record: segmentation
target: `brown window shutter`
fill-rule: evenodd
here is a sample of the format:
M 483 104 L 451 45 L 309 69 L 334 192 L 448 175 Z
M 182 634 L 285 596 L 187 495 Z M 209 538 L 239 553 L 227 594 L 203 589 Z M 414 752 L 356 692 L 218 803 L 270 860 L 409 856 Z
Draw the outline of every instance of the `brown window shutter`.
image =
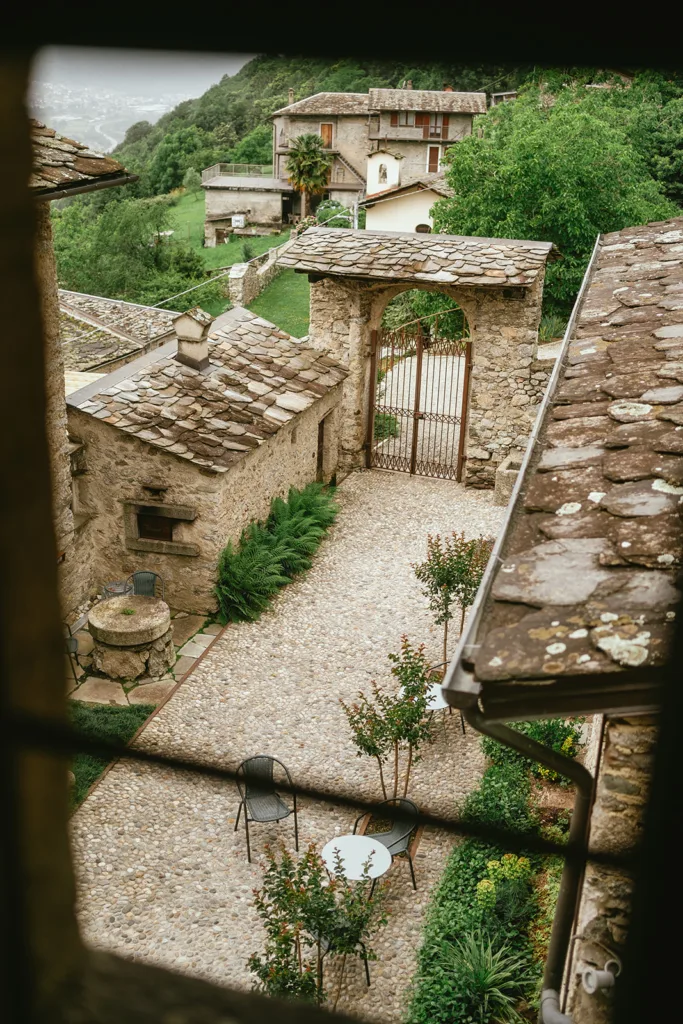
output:
M 422 127 L 429 126 L 429 114 L 423 113 L 416 113 L 415 118 L 415 126 Z
M 442 122 L 443 128 L 448 128 L 449 124 L 449 115 L 445 114 L 443 116 Z
M 399 122 L 399 117 L 397 112 L 392 112 L 390 116 L 390 125 L 393 127 L 397 127 Z

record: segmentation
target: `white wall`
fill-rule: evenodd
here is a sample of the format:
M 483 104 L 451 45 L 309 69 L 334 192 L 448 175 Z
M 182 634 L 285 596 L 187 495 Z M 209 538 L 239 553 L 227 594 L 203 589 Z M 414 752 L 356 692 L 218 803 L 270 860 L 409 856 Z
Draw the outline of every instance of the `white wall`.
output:
M 414 232 L 417 225 L 427 223 L 433 227 L 433 221 L 429 214 L 430 209 L 440 197 L 429 189 L 423 191 L 406 194 L 382 201 L 367 209 L 366 230 L 401 231 Z
M 387 189 L 400 184 L 401 168 L 402 161 L 387 153 L 379 152 L 368 157 L 367 164 L 367 186 L 366 193 L 370 195 Z M 380 181 L 380 168 L 383 164 L 386 169 L 386 181 Z

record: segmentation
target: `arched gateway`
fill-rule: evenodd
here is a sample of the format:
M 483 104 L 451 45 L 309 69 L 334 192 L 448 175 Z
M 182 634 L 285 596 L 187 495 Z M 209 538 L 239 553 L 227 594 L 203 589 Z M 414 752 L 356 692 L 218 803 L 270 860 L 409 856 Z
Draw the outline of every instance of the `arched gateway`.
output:
M 345 385 L 342 428 L 342 466 L 350 470 L 366 464 L 377 361 L 376 339 L 385 307 L 397 294 L 408 289 L 434 290 L 451 297 L 467 317 L 472 348 L 466 432 L 462 451 L 467 485 L 493 487 L 496 466 L 513 450 L 524 451 L 548 372 L 534 372 L 545 265 L 553 249 L 552 243 L 444 235 L 312 228 L 303 233 L 279 259 L 279 264 L 307 274 L 311 283 L 310 343 L 347 363 L 350 372 Z

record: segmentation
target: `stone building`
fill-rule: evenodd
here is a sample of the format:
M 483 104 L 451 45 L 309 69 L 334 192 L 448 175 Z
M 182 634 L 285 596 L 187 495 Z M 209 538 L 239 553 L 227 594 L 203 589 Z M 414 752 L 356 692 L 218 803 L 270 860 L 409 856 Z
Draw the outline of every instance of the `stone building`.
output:
M 379 327 L 385 306 L 400 292 L 416 288 L 444 293 L 453 299 L 466 314 L 472 345 L 472 366 L 466 448 L 466 483 L 477 487 L 493 487 L 496 468 L 511 451 L 524 452 L 549 375 L 548 366 L 537 362 L 537 340 L 545 266 L 554 249 L 551 243 L 409 233 L 342 230 L 312 228 L 303 233 L 280 258 L 281 265 L 307 274 L 311 283 L 310 342 L 348 364 L 349 374 L 344 389 L 341 462 L 345 470 L 365 465 L 365 445 L 370 407 L 371 335 Z
M 388 155 L 380 152 L 368 159 L 368 195 L 358 204 L 366 209 L 366 229 L 376 231 L 393 231 L 430 233 L 433 228 L 432 207 L 439 199 L 452 196 L 452 190 L 447 186 L 444 173 L 424 174 L 400 182 L 398 173 L 388 177 L 393 183 L 387 187 L 386 163 Z M 385 172 L 381 175 L 378 169 L 384 166 Z
M 664 673 L 681 596 L 683 469 L 683 323 L 680 296 L 683 285 L 683 217 L 601 236 L 572 320 L 556 383 L 544 399 L 539 432 L 530 450 L 483 586 L 447 676 L 445 693 L 483 733 L 507 721 L 577 714 L 596 715 L 585 770 L 575 776 L 580 784 L 570 837 L 594 853 L 625 854 L 639 845 L 651 775 Z M 566 866 L 561 887 L 544 987 L 550 1020 L 594 1024 L 610 1021 L 628 930 L 633 882 L 623 868 L 588 861 L 585 876 Z M 560 1019 L 551 1012 L 559 1006 L 571 1016 Z
M 64 373 L 65 391 L 67 395 L 94 381 L 104 374 L 163 344 L 174 336 L 173 323 L 179 313 L 107 298 L 72 292 L 59 289 L 59 321 Z
M 79 540 L 83 593 L 142 569 L 153 569 L 164 578 L 166 598 L 172 606 L 197 613 L 215 610 L 216 568 L 221 551 L 250 521 L 266 517 L 272 498 L 317 479 L 327 481 L 336 473 L 341 390 L 346 371 L 336 360 L 300 342 L 242 308 L 222 317 L 223 326 L 208 336 L 211 318 L 197 310 L 175 318 L 176 338 L 67 397 L 70 436 L 80 444 L 74 463 L 75 504 L 84 521 Z
M 332 160 L 326 196 L 350 208 L 362 193 L 379 191 L 383 182 L 391 186 L 440 171 L 445 149 L 471 132 L 473 116 L 486 112 L 486 93 L 461 93 L 450 90 L 414 90 L 410 87 L 402 89 L 370 89 L 368 93 L 319 93 L 291 103 L 273 113 L 273 177 L 234 176 L 234 165 L 218 164 L 203 171 L 203 186 L 206 198 L 205 239 L 209 247 L 221 243 L 232 230 L 259 232 L 279 230 L 300 213 L 300 198 L 286 180 L 290 141 L 302 134 L 318 134 Z
M 64 613 L 70 611 L 79 601 L 74 540 L 70 465 L 71 453 L 68 439 L 64 385 L 64 359 L 61 336 L 60 311 L 49 202 L 55 200 L 98 189 L 121 185 L 136 180 L 136 176 L 128 174 L 119 163 L 61 135 L 37 121 L 32 121 L 33 171 L 27 187 L 36 201 L 37 221 L 36 252 L 36 271 L 42 298 L 42 313 L 45 345 L 46 425 L 52 464 L 53 510 L 59 562 L 60 586 Z

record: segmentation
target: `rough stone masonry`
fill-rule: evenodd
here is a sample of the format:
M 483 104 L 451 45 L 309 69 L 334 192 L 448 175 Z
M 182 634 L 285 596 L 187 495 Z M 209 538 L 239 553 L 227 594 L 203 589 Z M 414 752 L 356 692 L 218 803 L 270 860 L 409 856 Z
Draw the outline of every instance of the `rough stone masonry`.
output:
M 314 229 L 304 232 L 279 260 L 280 264 L 308 274 L 311 281 L 310 344 L 328 351 L 348 365 L 349 374 L 344 386 L 341 467 L 351 470 L 363 464 L 363 449 L 369 406 L 371 332 L 379 327 L 386 304 L 402 291 L 417 288 L 449 295 L 463 310 L 469 325 L 473 356 L 466 453 L 466 484 L 493 488 L 496 468 L 511 451 L 524 451 L 548 377 L 547 368 L 537 362 L 537 337 L 546 262 L 554 248 L 551 243 L 409 233 Z

